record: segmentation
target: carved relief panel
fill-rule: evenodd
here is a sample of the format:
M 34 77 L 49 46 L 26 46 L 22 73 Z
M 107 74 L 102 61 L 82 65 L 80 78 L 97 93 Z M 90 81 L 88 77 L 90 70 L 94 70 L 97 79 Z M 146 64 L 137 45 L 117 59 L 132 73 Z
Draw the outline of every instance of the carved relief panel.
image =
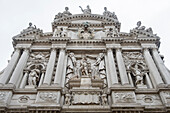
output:
M 65 100 L 65 105 L 87 105 L 91 104 L 96 105 L 108 105 L 107 94 L 106 90 L 107 90 L 106 70 L 105 65 L 105 61 L 104 59 L 105 53 L 92 53 L 86 52 L 86 53 L 70 52 L 68 55 L 67 69 L 65 87 L 66 87 Z
M 112 103 L 136 103 L 136 97 L 134 92 L 128 91 L 116 91 L 118 92 L 114 91 L 116 92 L 112 92 L 112 97 L 114 102 Z
M 150 83 L 147 82 L 150 82 L 149 75 L 148 77 L 149 72 L 148 74 L 148 69 L 143 56 L 141 52 L 123 52 L 123 56 L 125 64 L 128 74 L 129 78 L 132 82 L 131 84 L 132 84 L 138 88 L 145 88 L 149 87 L 146 85 Z
M 46 68 L 49 58 L 49 53 L 47 52 L 33 52 L 31 53 L 29 58 L 25 69 L 24 68 L 22 83 L 21 81 L 20 88 L 35 88 L 39 86 L 41 83 L 42 85 L 42 83 L 44 76 Z
M 38 92 L 37 97 L 35 103 L 48 103 L 59 104 L 60 94 L 60 92 L 58 91 L 41 91 L 43 92 Z

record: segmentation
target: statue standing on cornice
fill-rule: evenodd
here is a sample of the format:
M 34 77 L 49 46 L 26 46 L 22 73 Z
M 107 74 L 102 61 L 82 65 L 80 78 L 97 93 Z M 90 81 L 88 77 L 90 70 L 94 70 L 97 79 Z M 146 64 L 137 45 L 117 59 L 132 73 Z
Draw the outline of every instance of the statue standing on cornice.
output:
M 72 15 L 68 10 L 70 9 L 67 7 L 65 7 L 65 11 L 63 12 L 63 16 L 67 16 L 66 17 L 70 15 Z
M 80 6 L 79 6 L 81 9 L 84 15 L 85 14 L 91 14 L 91 10 L 89 6 L 90 5 L 87 5 L 87 9 L 84 9 Z
M 111 18 L 117 19 L 117 16 L 116 16 L 114 11 L 113 13 L 107 10 L 107 7 L 104 7 L 104 10 L 103 15 L 109 17 L 113 17 Z

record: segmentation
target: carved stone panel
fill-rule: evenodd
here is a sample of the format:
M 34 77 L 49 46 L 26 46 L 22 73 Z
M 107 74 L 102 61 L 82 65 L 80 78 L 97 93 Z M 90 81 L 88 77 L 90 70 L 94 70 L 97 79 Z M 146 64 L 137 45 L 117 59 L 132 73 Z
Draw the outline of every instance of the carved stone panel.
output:
M 114 103 L 136 103 L 136 97 L 134 92 L 130 92 L 129 90 L 129 92 L 125 91 L 116 91 L 118 92 L 114 91 L 116 92 L 112 92 L 112 96 Z
M 72 103 L 73 105 L 84 104 L 95 104 L 99 105 L 100 103 L 100 93 L 98 92 L 74 92 L 73 95 L 73 99 Z
M 47 91 L 41 91 L 43 92 L 38 92 L 36 100 L 36 103 L 53 103 L 58 104 L 59 103 L 60 93 L 59 91 L 49 91 L 51 92 Z
M 164 104 L 166 104 L 170 105 L 170 91 L 164 91 L 160 92 L 160 95 L 162 99 Z

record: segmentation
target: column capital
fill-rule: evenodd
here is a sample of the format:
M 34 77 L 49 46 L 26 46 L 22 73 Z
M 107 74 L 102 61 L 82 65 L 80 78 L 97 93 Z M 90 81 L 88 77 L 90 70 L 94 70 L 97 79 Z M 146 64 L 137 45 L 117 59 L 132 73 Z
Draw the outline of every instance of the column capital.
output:
M 121 52 L 122 50 L 122 48 L 116 48 L 116 52 Z

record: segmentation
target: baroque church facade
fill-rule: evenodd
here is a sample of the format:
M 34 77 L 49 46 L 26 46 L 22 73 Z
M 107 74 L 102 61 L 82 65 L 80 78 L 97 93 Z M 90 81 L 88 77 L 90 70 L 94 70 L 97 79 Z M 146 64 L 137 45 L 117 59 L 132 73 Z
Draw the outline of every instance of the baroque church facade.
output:
M 13 37 L 13 43 L 14 51 L 7 66 L 0 74 L 0 113 L 7 113 L 73 113 L 94 113 L 98 112 L 103 113 L 148 113 L 159 112 L 161 113 L 170 112 L 170 72 L 163 63 L 163 58 L 158 51 L 160 44 L 160 37 L 153 33 L 152 28 L 146 28 L 142 26 L 140 21 L 137 22 L 137 26 L 131 29 L 129 33 L 121 32 L 120 31 L 121 24 L 114 12 L 109 12 L 105 6 L 103 15 L 96 14 L 92 14 L 89 6 L 85 9 L 81 8 L 83 14 L 71 14 L 68 7 L 66 7 L 64 12 L 56 15 L 52 24 L 52 32 L 45 33 L 40 29 L 30 23 L 29 22 L 29 27 L 20 32 L 21 33 Z

